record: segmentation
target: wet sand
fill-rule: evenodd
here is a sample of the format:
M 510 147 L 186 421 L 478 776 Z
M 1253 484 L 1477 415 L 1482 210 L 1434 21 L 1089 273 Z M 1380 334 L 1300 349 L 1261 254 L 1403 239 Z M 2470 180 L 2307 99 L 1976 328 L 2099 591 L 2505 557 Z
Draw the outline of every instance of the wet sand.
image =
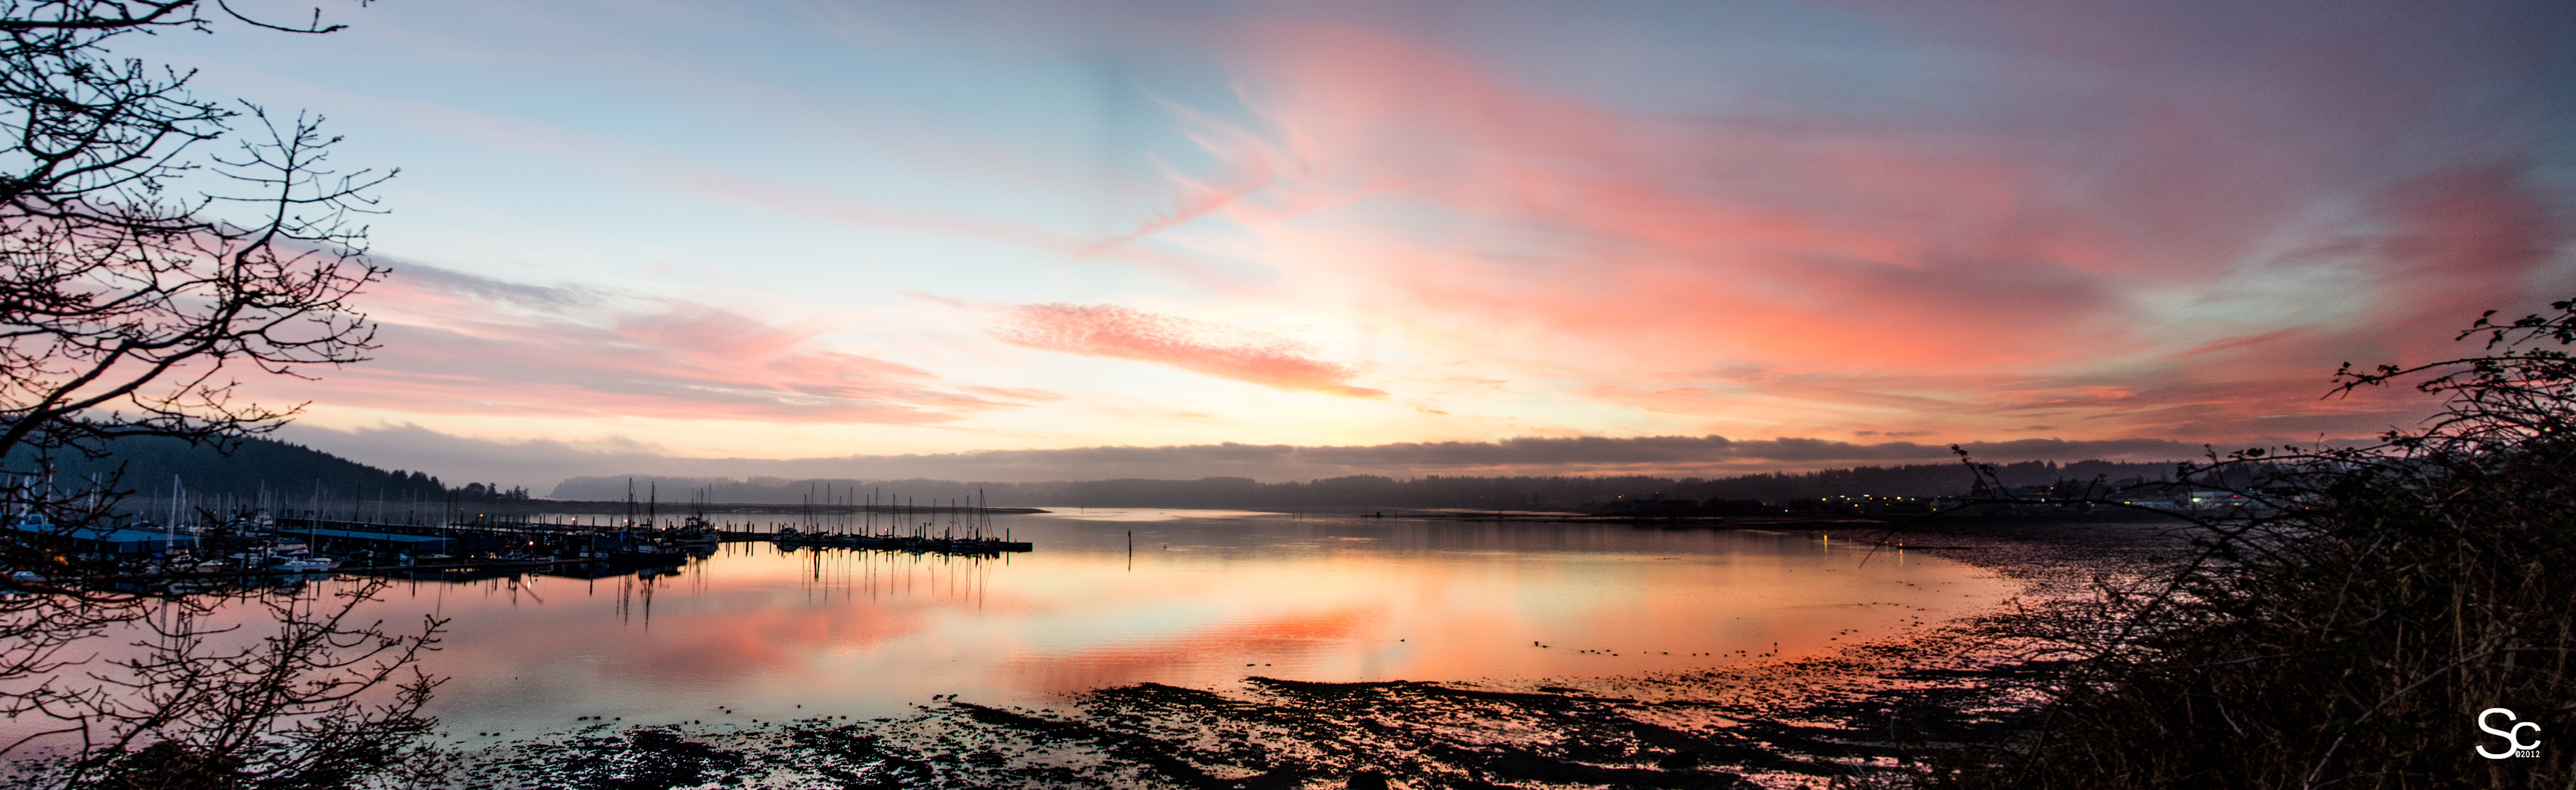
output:
M 2065 664 L 2042 645 L 2007 637 L 2024 618 L 2058 616 L 2079 605 L 2093 578 L 2135 574 L 2179 544 L 2164 525 L 1933 521 L 1888 536 L 1894 542 L 2000 572 L 2022 585 L 2023 594 L 1992 611 L 1940 624 L 1898 641 L 1867 643 L 1797 660 L 1624 677 L 1462 682 L 1315 683 L 1253 678 L 1234 688 L 1210 690 L 1147 684 L 1098 691 L 1045 707 L 996 706 L 944 699 L 899 716 L 864 719 L 827 718 L 630 728 L 611 723 L 517 740 L 462 754 L 457 787 L 1073 787 L 1314 788 L 1368 786 L 1379 775 L 1396 787 L 1821 787 L 1838 777 L 1858 777 L 1945 744 L 1992 742 L 2011 733 L 2018 712 Z

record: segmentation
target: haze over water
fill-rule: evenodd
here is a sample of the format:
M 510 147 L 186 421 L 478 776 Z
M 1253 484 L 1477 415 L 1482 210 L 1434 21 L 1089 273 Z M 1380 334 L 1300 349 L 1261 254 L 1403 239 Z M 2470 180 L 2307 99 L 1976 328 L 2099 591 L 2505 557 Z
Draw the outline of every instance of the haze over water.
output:
M 1529 679 L 1627 675 L 1721 665 L 1822 652 L 1990 606 L 2011 590 L 2007 582 L 1960 563 L 1818 533 L 1656 529 L 1622 525 L 1496 524 L 1213 511 L 1095 510 L 996 519 L 1038 550 L 992 560 L 735 544 L 670 576 L 592 580 L 538 576 L 464 583 L 402 582 L 379 604 L 391 613 L 436 610 L 454 619 L 452 632 L 424 668 L 450 678 L 432 705 L 449 732 L 527 734 L 578 727 L 577 716 L 613 717 L 622 725 L 897 714 L 940 694 L 985 704 L 1038 704 L 1090 689 L 1145 682 L 1218 689 L 1250 676 L 1319 681 Z

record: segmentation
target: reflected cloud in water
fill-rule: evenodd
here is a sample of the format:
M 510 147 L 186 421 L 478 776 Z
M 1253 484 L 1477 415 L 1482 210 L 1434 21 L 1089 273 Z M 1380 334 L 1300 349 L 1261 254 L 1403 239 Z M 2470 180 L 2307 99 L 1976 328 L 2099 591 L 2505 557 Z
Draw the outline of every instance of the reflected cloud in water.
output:
M 463 583 L 414 582 L 379 604 L 388 614 L 434 610 L 455 618 L 454 633 L 427 668 L 452 677 L 434 705 L 452 729 L 536 731 L 574 727 L 574 716 L 611 716 L 628 723 L 892 714 L 946 693 L 981 703 L 1032 704 L 1095 688 L 1146 682 L 1213 688 L 1256 676 L 1322 681 L 1580 677 L 1670 671 L 1818 653 L 1993 605 L 2011 586 L 1980 570 L 1913 552 L 1880 551 L 1815 534 L 1641 528 L 1622 525 L 1492 524 L 1165 510 L 1005 516 L 1004 523 L 1037 551 L 989 559 L 734 545 L 662 577 L 586 579 L 531 576 Z

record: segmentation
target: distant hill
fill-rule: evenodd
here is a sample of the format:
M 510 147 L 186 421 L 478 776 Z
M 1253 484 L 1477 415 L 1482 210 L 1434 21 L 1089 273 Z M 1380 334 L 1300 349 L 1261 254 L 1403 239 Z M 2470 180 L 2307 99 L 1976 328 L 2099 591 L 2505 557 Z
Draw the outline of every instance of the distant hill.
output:
M 75 454 L 54 459 L 54 479 L 61 488 L 75 488 L 80 480 L 120 480 L 119 487 L 145 497 L 167 497 L 175 475 L 191 496 L 223 496 L 251 502 L 265 491 L 271 502 L 303 504 L 314 501 L 341 502 L 368 500 L 439 502 L 452 496 L 478 501 L 496 497 L 508 498 L 512 492 L 495 490 L 497 486 L 477 483 L 452 489 L 438 478 L 424 473 L 382 469 L 295 444 L 257 438 L 245 439 L 229 457 L 209 447 L 163 437 L 129 437 L 112 442 L 108 458 L 88 459 Z M 33 455 L 22 452 L 11 455 L 9 469 L 31 469 Z
M 785 479 L 781 478 L 581 477 L 562 481 L 549 496 L 561 500 L 622 500 L 631 485 L 638 501 L 650 496 L 665 502 L 701 501 L 738 504 L 862 503 L 875 491 L 895 503 L 973 502 L 979 490 L 993 506 L 1268 508 L 1331 507 L 1428 508 L 1572 507 L 1622 496 L 1661 495 L 1667 498 L 1781 500 L 1859 494 L 1922 496 L 1966 493 L 1972 486 L 1971 474 L 1958 463 L 1755 474 L 1723 478 L 1605 477 L 1480 477 L 1434 476 L 1400 479 L 1378 476 L 1355 476 L 1275 483 L 1228 477 L 1181 480 L 1122 479 L 1074 482 L 1007 483 L 931 480 Z M 2046 485 L 2069 479 L 2170 479 L 2173 464 L 2084 461 L 2064 464 L 2036 461 L 1998 467 L 2005 485 Z

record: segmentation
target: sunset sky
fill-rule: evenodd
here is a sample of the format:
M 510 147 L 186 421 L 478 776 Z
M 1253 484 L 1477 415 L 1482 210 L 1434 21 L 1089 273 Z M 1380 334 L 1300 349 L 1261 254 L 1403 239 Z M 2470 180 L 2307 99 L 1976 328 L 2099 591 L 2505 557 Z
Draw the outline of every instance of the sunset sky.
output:
M 329 36 L 164 34 L 118 52 L 200 68 L 199 91 L 328 115 L 343 167 L 400 167 L 372 236 L 393 277 L 361 300 L 384 325 L 378 359 L 305 382 L 261 382 L 263 398 L 314 403 L 290 438 L 374 464 L 544 488 L 571 474 L 903 471 L 889 459 L 756 464 L 705 460 L 938 454 L 942 477 L 1307 476 L 1336 472 L 1714 472 L 1934 460 L 1954 441 L 2032 456 L 2170 458 L 2182 447 L 2368 436 L 2423 412 L 2408 398 L 2320 399 L 2338 362 L 2427 361 L 2483 309 L 2527 313 L 2576 294 L 2576 4 L 2481 2 L 892 3 L 392 1 L 325 9 L 350 29 Z M 1447 448 L 1335 463 L 1204 465 L 1205 447 L 1109 470 L 1067 452 L 1002 474 L 971 453 L 1222 444 Z

